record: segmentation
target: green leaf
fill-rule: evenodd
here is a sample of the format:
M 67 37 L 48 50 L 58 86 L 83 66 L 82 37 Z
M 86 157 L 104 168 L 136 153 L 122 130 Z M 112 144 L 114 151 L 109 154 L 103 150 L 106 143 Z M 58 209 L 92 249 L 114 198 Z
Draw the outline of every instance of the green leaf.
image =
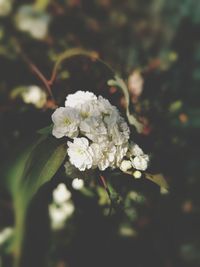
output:
M 41 185 L 50 180 L 56 172 L 64 160 L 66 153 L 66 144 L 60 144 L 57 140 L 52 137 L 48 137 L 37 145 L 27 160 L 25 169 L 20 180 L 18 184 L 19 188 L 21 188 L 29 191 L 29 196 L 34 194 L 38 189 Z
M 16 266 L 20 266 L 21 259 L 23 256 L 23 247 L 24 241 L 26 237 L 24 231 L 26 223 L 29 206 L 32 200 L 40 188 L 54 176 L 60 167 L 64 160 L 67 152 L 66 145 L 61 143 L 56 139 L 52 137 L 42 137 L 35 143 L 31 145 L 18 157 L 17 157 L 16 161 L 11 168 L 6 178 L 7 186 L 8 186 L 13 197 L 14 206 L 15 210 L 15 218 L 16 226 L 15 224 L 14 252 L 16 256 Z
M 41 143 L 44 139 L 43 135 L 42 137 L 32 140 L 32 142 L 27 144 L 26 142 L 23 144 L 20 143 L 18 149 L 14 151 L 12 156 L 9 161 L 6 162 L 6 166 L 2 166 L 2 170 L 3 176 L 2 174 L 3 179 L 1 181 L 13 197 L 15 191 L 17 190 L 16 188 L 22 176 L 28 159 L 33 151 L 37 145 Z
M 147 173 L 146 172 L 145 177 L 158 185 L 162 188 L 167 189 L 165 190 L 169 190 L 169 185 L 162 174 L 151 174 Z
M 50 125 L 41 129 L 37 131 L 38 134 L 45 135 L 50 135 L 52 133 L 53 125 L 53 124 Z

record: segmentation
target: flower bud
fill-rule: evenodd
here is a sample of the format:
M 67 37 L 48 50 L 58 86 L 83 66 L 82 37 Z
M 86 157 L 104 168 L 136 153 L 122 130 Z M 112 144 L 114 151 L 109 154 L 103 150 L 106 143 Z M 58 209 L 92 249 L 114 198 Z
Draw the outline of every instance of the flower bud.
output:
M 132 168 L 132 165 L 130 160 L 124 160 L 121 162 L 120 169 L 124 172 L 125 172 Z
M 145 155 L 136 156 L 132 161 L 132 165 L 135 169 L 139 170 L 144 171 L 147 169 L 148 165 L 149 159 L 148 155 L 147 155 L 143 154 Z

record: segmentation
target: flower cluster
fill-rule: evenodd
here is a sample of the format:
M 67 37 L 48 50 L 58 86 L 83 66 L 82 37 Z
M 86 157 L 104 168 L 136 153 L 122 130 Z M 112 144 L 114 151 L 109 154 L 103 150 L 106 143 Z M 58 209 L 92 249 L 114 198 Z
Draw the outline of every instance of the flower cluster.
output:
M 97 96 L 90 92 L 77 91 L 76 93 L 68 95 L 65 102 L 65 107 L 60 107 L 56 109 L 52 116 L 52 119 L 54 124 L 52 134 L 57 138 L 67 137 L 73 140 L 67 141 L 68 147 L 67 151 L 70 163 L 81 171 L 98 168 L 104 170 L 109 167 L 119 169 L 124 159 L 128 157 L 133 168 L 144 170 L 147 168 L 148 158 L 137 145 L 137 147 L 129 143 L 130 134 L 130 130 L 127 124 L 115 106 L 111 105 L 110 102 L 101 96 Z
M 49 206 L 49 214 L 51 219 L 51 223 L 52 229 L 57 230 L 61 229 L 63 228 L 66 221 L 73 213 L 74 211 L 74 206 L 72 201 L 71 200 L 71 193 L 67 188 L 65 184 L 62 183 L 61 182 L 53 192 L 53 204 L 52 202 Z

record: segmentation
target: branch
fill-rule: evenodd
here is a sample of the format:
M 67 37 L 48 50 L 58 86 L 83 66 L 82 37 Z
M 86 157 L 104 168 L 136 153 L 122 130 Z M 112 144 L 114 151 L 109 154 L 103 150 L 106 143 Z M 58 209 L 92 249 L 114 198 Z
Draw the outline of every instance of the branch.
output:
M 105 180 L 104 176 L 100 175 L 100 178 L 102 182 L 103 186 L 107 193 L 110 200 L 111 200 L 111 193 Z
M 34 74 L 35 72 L 35 74 L 43 83 L 45 87 L 47 92 L 53 101 L 55 102 L 55 100 L 53 96 L 51 87 L 50 86 L 49 82 L 46 78 L 34 63 L 31 62 L 29 58 L 25 55 L 23 53 L 23 58 L 25 62 L 29 65 L 29 67 Z
M 16 49 L 21 56 L 24 61 L 26 62 L 32 72 L 35 73 L 35 74 L 44 85 L 47 92 L 50 97 L 55 104 L 55 100 L 53 96 L 51 87 L 49 86 L 51 85 L 44 75 L 42 73 L 38 68 L 28 57 L 24 52 L 22 49 L 20 44 L 17 39 L 14 38 L 13 40 L 15 44 L 16 48 Z

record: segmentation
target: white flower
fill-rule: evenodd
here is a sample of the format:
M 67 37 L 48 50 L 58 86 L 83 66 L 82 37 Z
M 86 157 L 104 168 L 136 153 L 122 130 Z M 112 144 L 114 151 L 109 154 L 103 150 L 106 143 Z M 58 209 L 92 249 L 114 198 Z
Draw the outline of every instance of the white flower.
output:
M 116 107 L 112 105 L 111 104 L 109 101 L 101 96 L 99 96 L 98 99 L 98 108 L 103 115 L 108 115 L 109 113 L 109 115 L 113 113 L 118 114 L 118 111 Z
M 20 7 L 16 16 L 16 25 L 18 29 L 22 31 L 27 32 L 34 38 L 39 39 L 44 39 L 46 36 L 48 32 L 48 28 L 50 21 L 50 16 L 46 13 L 44 11 L 40 11 L 36 9 L 35 9 L 34 5 L 22 5 L 24 6 Z
M 142 156 L 145 158 L 142 150 L 136 145 L 129 145 L 130 131 L 128 125 L 115 106 L 111 105 L 109 101 L 100 96 L 98 98 L 91 92 L 79 91 L 73 94 L 68 95 L 65 102 L 65 108 L 59 108 L 55 111 L 55 115 L 52 117 L 54 124 L 54 129 L 53 134 L 57 137 L 67 136 L 73 138 L 73 142 L 68 142 L 68 147 L 67 151 L 70 163 L 80 171 L 98 168 L 104 170 L 109 167 L 112 168 L 120 168 L 123 160 L 129 158 L 134 162 L 133 156 Z M 67 130 L 63 124 L 66 124 L 65 117 L 63 114 L 65 109 L 71 110 L 72 115 L 74 113 L 78 114 L 79 118 L 69 118 L 70 112 L 68 112 L 67 126 Z M 70 168 L 66 165 L 67 173 L 72 172 Z M 71 122 L 75 123 L 72 128 Z M 138 165 L 137 163 L 131 163 L 133 164 Z M 145 168 L 144 166 L 139 168 Z M 78 175 L 73 177 L 79 177 Z
M 93 151 L 91 147 L 90 148 L 88 139 L 87 139 L 83 137 L 79 138 L 74 138 L 74 143 L 67 141 L 68 147 L 67 151 L 68 153 L 70 162 L 76 167 L 80 170 L 83 171 L 86 169 L 90 169 L 92 167 L 93 163 Z
M 96 116 L 92 117 L 91 117 L 84 120 L 80 123 L 80 129 L 81 133 L 85 135 L 87 137 L 94 142 L 102 142 L 105 140 L 107 140 L 107 130 L 105 126 L 100 117 L 94 117 Z
M 47 96 L 45 92 L 39 87 L 35 85 L 31 85 L 31 86 L 26 87 L 22 93 L 22 95 L 21 95 L 24 102 L 28 104 L 33 104 L 34 106 L 38 108 L 42 108 L 43 107 L 47 100 Z
M 144 154 L 143 150 L 136 144 L 132 142 L 131 142 L 129 146 L 128 155 L 129 157 L 136 156 L 140 156 Z
M 74 179 L 73 179 L 72 183 L 72 187 L 76 190 L 81 190 L 82 189 L 84 185 L 84 181 L 82 179 L 76 178 Z
M 124 119 L 120 116 L 119 121 L 118 119 L 119 131 L 121 132 L 124 142 L 127 142 L 129 140 L 130 136 L 130 130 L 127 123 L 126 123 Z
M 121 145 L 127 142 L 129 138 L 130 132 L 129 128 L 126 122 L 120 117 L 117 122 L 116 124 L 112 125 L 112 123 L 110 123 L 110 125 L 108 129 L 109 134 L 112 138 L 112 140 L 115 144 L 116 145 Z
M 64 183 L 60 183 L 57 187 L 53 192 L 53 203 L 49 205 L 49 213 L 51 221 L 51 225 L 53 229 L 58 230 L 62 228 L 63 228 L 64 225 L 66 220 L 71 216 L 74 211 L 74 206 L 71 200 L 71 194 Z
M 12 236 L 13 232 L 13 228 L 9 227 L 7 227 L 3 229 L 0 233 L 0 246 L 2 245 Z
M 100 162 L 103 156 L 103 151 L 102 153 L 103 148 L 104 147 L 100 145 L 102 144 L 96 143 L 92 143 L 91 146 L 90 146 L 93 152 L 93 167 L 98 167 L 98 165 Z
M 127 172 L 128 170 L 132 168 L 132 164 L 130 160 L 123 160 L 121 163 L 120 168 L 123 172 Z
M 116 150 L 115 165 L 112 167 L 117 167 L 115 166 L 119 167 L 121 163 L 121 162 L 126 155 L 127 153 L 128 147 L 128 143 L 125 143 L 119 146 L 116 146 Z
M 69 191 L 64 183 L 60 183 L 57 187 L 58 188 L 54 189 L 53 194 L 53 199 L 56 204 L 61 204 L 67 201 L 71 198 L 71 192 Z
M 135 169 L 139 170 L 144 171 L 147 169 L 148 165 L 149 159 L 148 155 L 144 154 L 145 155 L 136 156 L 136 157 L 132 159 L 132 165 Z
M 11 13 L 12 8 L 13 0 L 0 0 L 0 16 L 5 16 L 9 15 L 10 11 Z
M 74 94 L 72 94 L 68 95 L 65 102 L 65 106 L 68 107 L 72 107 L 77 109 L 79 113 L 82 120 L 89 119 L 92 117 L 102 116 L 101 115 L 101 113 L 98 108 L 97 102 L 97 98 L 94 94 L 90 92 L 79 91 Z
M 91 147 L 93 151 L 93 163 L 96 168 L 97 165 L 100 170 L 104 170 L 109 167 L 113 167 L 115 162 L 116 156 L 116 152 L 117 150 L 115 145 L 111 143 L 107 142 L 106 142 L 99 144 L 95 143 L 91 144 Z
M 58 230 L 63 228 L 66 220 L 73 214 L 74 210 L 74 206 L 72 202 L 70 201 L 68 201 L 59 206 L 54 205 L 56 204 L 51 204 L 49 207 L 49 213 L 51 221 L 51 225 L 54 230 Z
M 80 115 L 83 120 L 86 119 L 90 119 L 92 117 L 99 117 L 97 116 L 101 117 L 101 113 L 98 108 L 96 101 L 89 101 L 85 103 L 80 105 L 79 107 L 75 107 L 79 110 Z
M 105 109 L 103 113 L 104 117 L 103 115 L 103 119 L 108 128 L 108 129 L 112 128 L 117 125 L 118 121 L 120 116 L 119 117 L 119 112 L 115 109 L 113 109 L 109 111 Z
M 78 113 L 76 109 L 71 108 L 67 107 L 60 107 L 59 109 L 58 107 L 52 115 L 52 120 L 54 124 L 52 133 L 56 138 L 60 138 L 64 136 L 66 136 L 72 138 L 77 136 L 79 131 L 78 132 L 78 127 L 80 122 L 80 118 Z
M 86 102 L 91 101 L 97 100 L 97 97 L 91 92 L 85 91 L 87 92 L 83 91 L 77 91 L 76 93 L 72 94 L 70 94 L 66 97 L 65 106 L 72 107 L 80 109 L 80 106 L 86 104 Z
M 45 38 L 48 32 L 48 19 L 45 15 L 45 17 L 40 19 L 41 20 L 36 20 L 33 22 L 33 26 L 35 27 L 30 28 L 29 31 L 32 37 L 36 39 L 41 39 Z

